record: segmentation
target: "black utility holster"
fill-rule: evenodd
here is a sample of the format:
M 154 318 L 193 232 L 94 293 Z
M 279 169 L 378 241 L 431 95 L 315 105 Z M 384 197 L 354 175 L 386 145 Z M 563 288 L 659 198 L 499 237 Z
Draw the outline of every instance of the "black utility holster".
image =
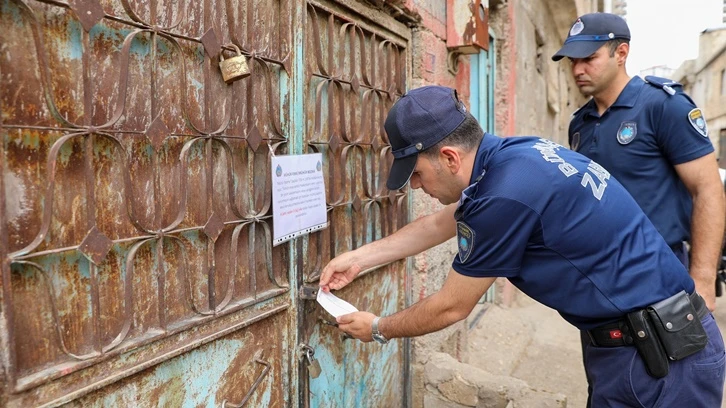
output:
M 645 309 L 626 314 L 626 324 L 630 332 L 628 340 L 632 340 L 650 375 L 656 378 L 667 376 L 669 369 L 669 360 L 677 361 L 683 359 L 704 349 L 708 342 L 708 336 L 699 320 L 709 312 L 702 298 L 696 292 L 689 296 L 684 290 L 677 294 L 649 306 Z
M 661 378 L 667 375 L 669 371 L 669 367 L 668 358 L 651 324 L 647 310 L 643 309 L 627 314 L 626 317 L 627 325 L 630 332 L 628 334 L 632 339 L 638 353 L 643 360 L 647 371 L 653 378 Z

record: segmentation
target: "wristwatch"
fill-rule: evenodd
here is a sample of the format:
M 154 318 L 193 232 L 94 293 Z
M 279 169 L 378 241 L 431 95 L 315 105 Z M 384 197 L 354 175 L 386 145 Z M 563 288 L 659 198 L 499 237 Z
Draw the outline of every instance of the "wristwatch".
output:
M 380 344 L 386 344 L 390 341 L 379 331 L 378 324 L 381 317 L 375 317 L 372 323 L 372 338 L 377 342 Z

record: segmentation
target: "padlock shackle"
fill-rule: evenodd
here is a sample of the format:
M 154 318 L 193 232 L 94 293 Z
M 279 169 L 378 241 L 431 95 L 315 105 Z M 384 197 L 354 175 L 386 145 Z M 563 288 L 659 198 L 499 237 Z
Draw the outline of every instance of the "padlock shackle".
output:
M 221 62 L 225 60 L 223 54 L 224 52 L 224 48 L 227 47 L 231 46 L 232 47 L 236 50 L 236 55 L 234 56 L 242 56 L 242 54 L 240 48 L 235 44 L 233 43 L 229 43 L 231 44 L 226 44 L 222 46 L 222 50 L 220 52 L 220 62 Z

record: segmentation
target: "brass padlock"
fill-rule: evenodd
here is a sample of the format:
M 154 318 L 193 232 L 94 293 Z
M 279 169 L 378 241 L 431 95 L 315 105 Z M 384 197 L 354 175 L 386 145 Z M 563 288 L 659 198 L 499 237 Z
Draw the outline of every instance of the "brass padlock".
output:
M 321 366 L 319 362 L 314 356 L 314 352 L 312 348 L 308 348 L 305 353 L 307 361 L 307 367 L 309 375 L 314 379 L 319 377 L 322 371 Z
M 220 60 L 219 64 L 223 79 L 228 84 L 240 79 L 242 79 L 250 75 L 250 71 L 245 58 L 241 53 L 240 49 L 234 44 L 232 44 L 236 51 L 237 55 L 231 58 L 225 60 L 222 52 L 220 52 Z

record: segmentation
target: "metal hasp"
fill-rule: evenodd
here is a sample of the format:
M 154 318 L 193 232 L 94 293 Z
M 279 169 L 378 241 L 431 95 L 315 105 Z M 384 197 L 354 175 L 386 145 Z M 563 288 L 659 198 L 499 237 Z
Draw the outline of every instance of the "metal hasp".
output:
M 300 287 L 299 292 L 299 298 L 303 300 L 316 300 L 319 288 L 316 286 L 304 285 Z

